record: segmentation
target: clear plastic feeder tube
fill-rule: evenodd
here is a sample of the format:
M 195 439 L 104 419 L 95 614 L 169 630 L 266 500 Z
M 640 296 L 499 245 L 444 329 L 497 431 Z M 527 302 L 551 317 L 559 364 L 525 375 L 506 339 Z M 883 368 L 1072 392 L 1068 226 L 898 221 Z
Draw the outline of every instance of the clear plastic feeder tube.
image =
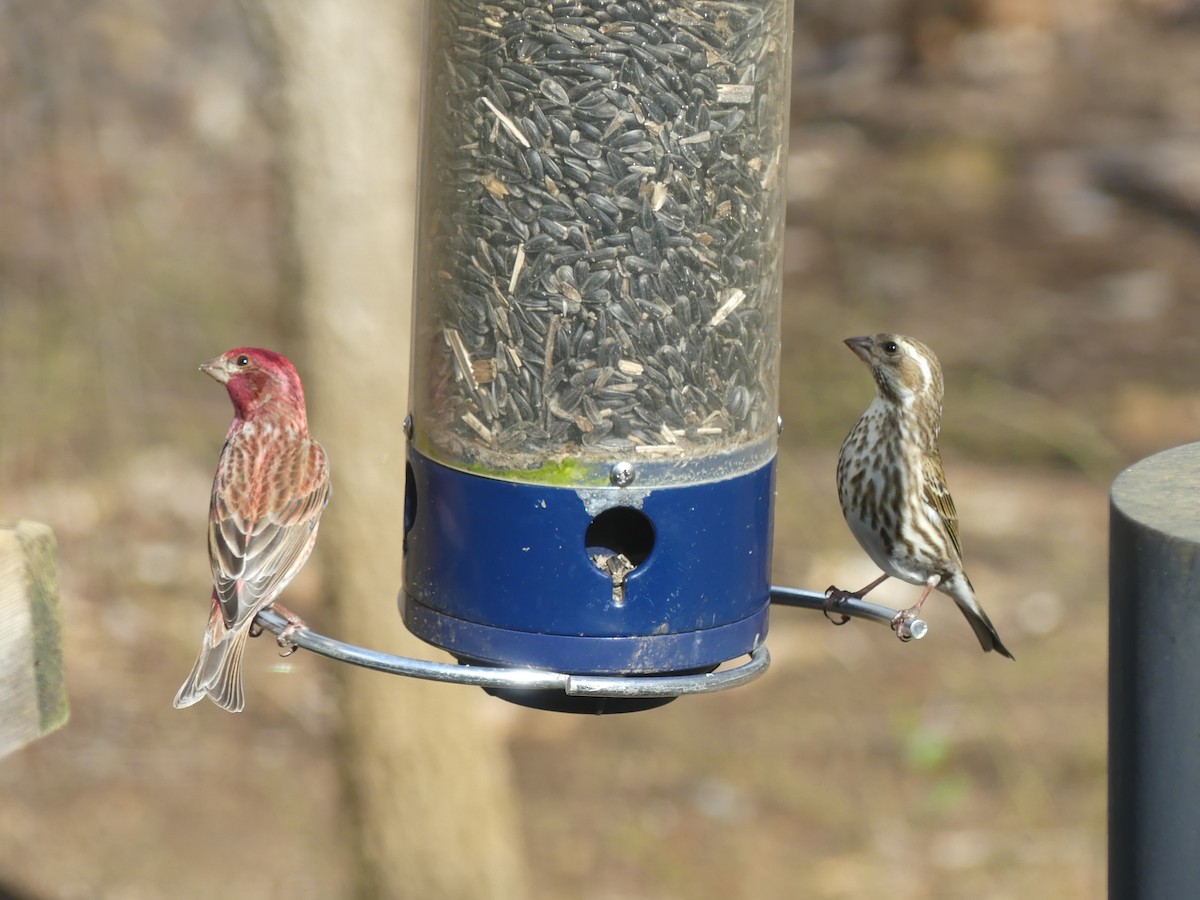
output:
M 786 0 L 649 0 L 532 3 L 525 0 L 431 0 L 428 9 L 413 390 L 414 448 L 433 460 L 463 471 L 536 484 L 608 484 L 613 460 L 633 461 L 642 486 L 729 477 L 762 466 L 775 455 L 784 180 L 792 2 Z

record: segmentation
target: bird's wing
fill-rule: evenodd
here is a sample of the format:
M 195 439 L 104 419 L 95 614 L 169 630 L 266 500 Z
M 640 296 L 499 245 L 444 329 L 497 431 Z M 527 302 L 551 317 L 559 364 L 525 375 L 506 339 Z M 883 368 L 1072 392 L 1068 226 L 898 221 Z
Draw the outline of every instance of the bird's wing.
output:
M 926 502 L 935 509 L 941 520 L 952 545 L 960 560 L 962 555 L 958 525 L 958 515 L 947 485 L 940 457 L 937 453 L 924 457 L 923 488 L 923 495 Z
M 261 610 L 277 596 L 305 563 L 314 543 L 320 516 L 330 496 L 327 458 L 319 444 L 306 437 L 272 444 L 271 450 L 232 438 L 226 445 L 213 487 L 209 533 L 209 545 L 214 583 L 224 618 L 228 626 Z

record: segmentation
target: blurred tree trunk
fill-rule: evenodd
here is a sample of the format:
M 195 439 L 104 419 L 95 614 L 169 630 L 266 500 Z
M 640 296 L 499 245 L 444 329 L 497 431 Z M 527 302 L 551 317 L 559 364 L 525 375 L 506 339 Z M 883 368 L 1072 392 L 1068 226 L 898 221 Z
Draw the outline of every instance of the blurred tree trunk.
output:
M 256 0 L 250 10 L 264 13 L 281 74 L 284 149 L 299 270 L 299 314 L 307 342 L 303 360 L 315 432 L 329 451 L 335 498 L 323 521 L 319 551 L 338 608 L 336 636 L 355 643 L 417 656 L 432 652 L 404 630 L 395 604 L 400 584 L 404 469 L 403 421 L 407 405 L 421 47 L 421 6 L 418 0 Z M 514 898 L 525 896 L 525 872 L 507 749 L 494 728 L 479 721 L 483 694 L 458 687 L 405 680 L 346 667 L 343 707 L 345 719 L 344 762 L 362 896 L 394 898 Z

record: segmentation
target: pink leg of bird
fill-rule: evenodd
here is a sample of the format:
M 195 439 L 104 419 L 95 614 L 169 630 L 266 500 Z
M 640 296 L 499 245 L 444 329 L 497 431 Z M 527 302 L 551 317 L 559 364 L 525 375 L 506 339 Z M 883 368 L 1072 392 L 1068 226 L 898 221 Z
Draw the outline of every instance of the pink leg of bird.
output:
M 850 616 L 839 612 L 840 620 L 832 618 L 829 613 L 850 599 L 861 599 L 868 593 L 887 579 L 890 575 L 884 574 L 877 579 L 858 591 L 852 592 L 847 592 L 831 585 L 826 592 L 826 600 L 822 607 L 825 617 L 836 625 L 843 625 L 850 620 Z
M 904 610 L 902 610 L 892 619 L 891 624 L 892 630 L 897 630 L 902 623 L 916 617 L 920 612 L 926 600 L 934 588 L 941 580 L 940 576 L 933 576 L 926 583 L 925 589 L 915 605 Z

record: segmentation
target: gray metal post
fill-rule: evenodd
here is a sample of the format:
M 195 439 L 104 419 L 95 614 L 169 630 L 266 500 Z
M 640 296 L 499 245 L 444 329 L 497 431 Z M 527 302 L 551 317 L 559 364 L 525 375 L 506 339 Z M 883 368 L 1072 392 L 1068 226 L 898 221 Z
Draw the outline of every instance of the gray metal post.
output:
M 1110 553 L 1109 730 L 1109 900 L 1176 900 L 1200 896 L 1200 442 L 1161 452 L 1130 467 L 1115 480 L 1111 494 Z

